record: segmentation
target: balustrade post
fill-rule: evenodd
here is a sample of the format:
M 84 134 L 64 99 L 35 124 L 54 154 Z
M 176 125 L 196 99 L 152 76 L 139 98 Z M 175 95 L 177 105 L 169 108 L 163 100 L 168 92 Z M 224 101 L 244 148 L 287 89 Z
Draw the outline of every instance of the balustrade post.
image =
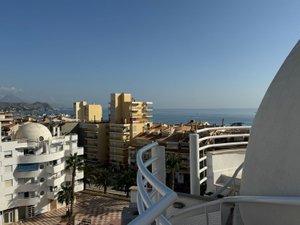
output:
M 158 178 L 164 185 L 166 182 L 166 170 L 165 151 L 165 147 L 163 146 L 155 146 L 155 147 L 151 149 L 151 156 L 152 158 L 157 157 L 158 159 L 153 162 L 152 165 L 152 173 L 156 173 L 156 178 Z M 160 193 L 156 192 L 153 197 L 154 201 L 154 202 L 158 202 L 160 199 L 161 198 Z M 155 221 L 156 221 L 156 224 L 160 224 L 160 221 L 158 217 Z M 163 212 L 162 214 L 164 214 Z
M 165 184 L 166 182 L 166 170 L 165 153 L 165 147 L 163 146 L 155 146 L 155 147 L 151 149 L 151 157 L 157 157 L 158 159 L 152 163 L 152 172 L 156 172 L 156 176 L 161 182 Z
M 197 133 L 193 133 L 189 135 L 189 151 L 190 171 L 190 193 L 194 195 L 200 195 L 200 176 L 199 169 L 200 171 L 199 162 L 199 136 Z

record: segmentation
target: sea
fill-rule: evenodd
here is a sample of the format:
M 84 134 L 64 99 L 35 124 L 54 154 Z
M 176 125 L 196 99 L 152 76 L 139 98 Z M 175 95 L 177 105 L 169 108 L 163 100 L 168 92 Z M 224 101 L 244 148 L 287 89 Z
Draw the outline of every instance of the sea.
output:
M 252 125 L 253 120 L 255 116 L 257 109 L 248 108 L 248 109 L 243 108 L 243 109 L 238 108 L 234 109 L 233 108 L 229 109 L 154 109 L 153 114 L 153 121 L 156 122 L 170 124 L 184 123 L 188 122 L 192 120 L 197 121 L 205 121 L 211 124 L 222 124 L 222 119 L 226 125 L 230 125 L 233 123 L 242 123 L 245 125 Z
M 222 124 L 223 119 L 225 125 L 230 125 L 233 123 L 242 123 L 245 125 L 252 125 L 253 120 L 255 116 L 257 109 L 253 108 L 247 108 L 213 109 L 164 109 L 154 108 L 153 113 L 153 122 L 157 123 L 176 124 L 182 123 L 186 123 L 192 120 L 197 121 L 205 121 L 211 124 L 218 124 L 218 125 Z M 104 120 L 108 120 L 108 109 L 104 109 L 103 116 Z M 72 109 L 63 112 L 66 113 L 72 114 Z

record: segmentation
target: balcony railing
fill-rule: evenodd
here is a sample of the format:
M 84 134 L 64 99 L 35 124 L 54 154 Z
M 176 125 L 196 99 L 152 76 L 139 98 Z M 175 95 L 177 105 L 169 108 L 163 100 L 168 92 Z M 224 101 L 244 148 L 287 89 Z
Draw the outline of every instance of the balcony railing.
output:
M 165 184 L 165 154 L 164 147 L 160 146 L 156 143 L 151 143 L 140 149 L 137 155 L 137 163 L 139 170 L 138 169 L 137 180 L 138 193 L 137 196 L 137 205 L 140 216 L 131 222 L 130 225 L 152 224 L 155 220 L 156 224 L 169 225 L 171 224 L 165 216 L 163 211 L 170 206 L 177 198 L 177 194 L 172 190 L 168 188 Z M 149 152 L 151 150 L 151 157 L 146 161 L 143 160 L 143 155 Z M 152 172 L 147 168 L 151 166 L 152 168 Z
M 228 149 L 233 148 L 247 146 L 248 142 L 249 141 L 244 139 L 249 137 L 249 135 L 251 126 L 230 126 L 226 127 L 213 127 L 197 130 L 197 132 L 193 134 L 190 134 L 189 146 L 190 152 L 190 186 L 191 194 L 196 195 L 200 195 L 200 187 L 203 183 L 207 181 L 206 173 L 207 169 L 206 158 L 207 160 L 206 152 L 208 149 L 215 148 L 224 148 Z M 205 141 L 212 141 L 214 142 L 219 139 L 235 139 L 235 138 L 239 140 L 222 143 L 205 143 Z M 209 135 L 202 137 L 208 131 Z M 211 135 L 210 134 L 215 130 L 215 134 Z M 229 130 L 232 133 L 228 133 Z
M 165 156 L 164 147 L 160 146 L 156 143 L 151 143 L 139 150 L 137 154 L 137 163 L 138 167 L 137 184 L 138 189 L 137 200 L 137 205 L 140 216 L 139 216 L 129 224 L 131 225 L 144 224 L 152 224 L 155 220 L 156 224 L 168 225 L 172 224 L 213 224 L 209 221 L 214 220 L 218 224 L 222 225 L 221 208 L 221 201 L 217 201 L 202 205 L 197 206 L 196 208 L 203 209 L 203 213 L 198 214 L 203 217 L 203 222 L 198 216 L 194 223 L 189 223 L 183 220 L 179 223 L 174 222 L 174 218 L 168 218 L 164 215 L 166 211 L 177 198 L 177 194 L 172 190 L 167 187 L 164 183 L 165 177 Z M 207 178 L 200 180 L 200 174 L 205 172 L 208 168 L 205 166 L 200 168 L 200 162 L 206 160 L 205 151 L 210 148 L 232 148 L 238 146 L 245 146 L 249 142 L 243 140 L 249 136 L 250 126 L 240 126 L 238 127 L 216 127 L 199 130 L 194 134 L 190 134 L 190 154 L 191 164 L 193 159 L 196 159 L 194 164 L 197 164 L 197 166 L 190 164 L 191 174 L 196 179 L 192 180 L 196 185 L 192 187 L 192 192 L 196 190 L 200 192 L 200 187 L 201 183 L 205 182 Z M 229 139 L 236 138 L 242 138 L 243 141 L 236 141 L 232 142 L 207 144 L 200 147 L 205 141 L 210 140 L 224 139 L 225 138 Z M 215 131 L 217 130 L 221 131 L 234 130 L 239 130 L 228 134 L 221 134 L 199 138 L 199 136 L 208 131 Z M 219 207 L 212 212 L 207 209 L 212 205 L 218 205 Z M 151 155 L 147 161 L 143 161 L 145 153 Z M 189 212 L 197 209 L 192 208 L 186 212 Z M 152 172 L 147 168 L 152 166 Z M 203 151 L 201 155 L 203 157 L 200 157 L 200 151 Z M 192 154 L 196 152 L 196 157 Z M 241 168 L 239 166 L 238 171 L 239 172 Z M 177 217 L 176 221 L 180 221 Z

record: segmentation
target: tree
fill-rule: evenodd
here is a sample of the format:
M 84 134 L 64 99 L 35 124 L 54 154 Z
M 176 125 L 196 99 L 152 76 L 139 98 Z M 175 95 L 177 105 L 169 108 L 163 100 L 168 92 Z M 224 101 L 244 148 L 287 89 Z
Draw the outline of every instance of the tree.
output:
M 71 186 L 69 185 L 61 185 L 61 188 L 57 195 L 57 199 L 59 203 L 64 204 L 65 202 L 67 210 L 66 216 L 67 215 L 69 218 L 70 214 L 69 205 L 71 201 L 72 196 L 71 193 Z
M 73 214 L 74 198 L 74 191 L 75 183 L 76 171 L 80 171 L 84 169 L 84 163 L 82 157 L 78 156 L 76 152 L 74 155 L 72 154 L 67 158 L 66 163 L 66 170 L 72 171 L 71 172 L 72 176 L 71 185 L 71 201 L 70 214 L 70 218 Z
M 86 190 L 86 186 L 89 185 L 89 186 L 94 182 L 94 178 L 95 168 L 94 166 L 86 163 L 85 165 L 84 163 L 84 176 L 83 180 L 84 186 L 84 190 Z
M 94 176 L 94 182 L 97 187 L 103 187 L 104 190 L 104 194 L 108 193 L 107 192 L 107 187 L 109 187 L 112 183 L 112 172 L 110 168 L 108 167 L 100 166 L 96 168 Z
M 167 170 L 170 174 L 171 185 L 170 185 L 173 190 L 175 189 L 175 173 L 179 171 L 181 169 L 182 165 L 182 159 L 180 155 L 178 154 L 170 153 L 172 154 L 168 154 L 167 157 L 166 164 Z
M 130 189 L 130 187 L 136 184 L 136 178 L 137 172 L 131 167 L 124 167 L 115 178 L 115 188 L 118 190 L 122 190 L 126 193 L 126 197 L 129 197 Z

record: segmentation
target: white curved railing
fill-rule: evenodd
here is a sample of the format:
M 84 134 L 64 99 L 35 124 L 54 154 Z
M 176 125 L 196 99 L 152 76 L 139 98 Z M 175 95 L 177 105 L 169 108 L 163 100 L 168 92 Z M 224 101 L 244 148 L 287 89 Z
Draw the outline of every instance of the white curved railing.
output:
M 192 225 L 219 225 L 232 224 L 232 217 L 230 221 L 230 211 L 228 208 L 234 207 L 238 204 L 264 204 L 277 205 L 296 206 L 300 206 L 300 196 L 231 196 L 227 197 L 213 201 L 192 206 L 182 210 L 178 212 L 174 215 L 169 218 L 172 224 L 182 224 L 182 220 L 186 223 Z M 218 207 L 212 207 L 216 205 Z M 226 207 L 227 209 L 223 211 Z
M 208 168 L 207 167 L 205 162 L 207 158 L 206 154 L 206 150 L 212 148 L 216 148 L 223 147 L 230 148 L 238 146 L 244 146 L 248 144 L 248 141 L 238 141 L 222 143 L 218 143 L 208 144 L 201 146 L 204 142 L 204 141 L 220 139 L 229 138 L 243 138 L 251 136 L 249 133 L 251 126 L 229 126 L 225 127 L 211 127 L 198 130 L 194 134 L 190 134 L 190 184 L 191 194 L 200 195 L 200 185 L 207 181 L 206 172 Z M 199 138 L 199 136 L 206 132 L 219 131 L 223 132 L 230 130 L 238 130 L 242 133 L 228 134 L 218 134 L 210 136 L 211 135 Z M 248 131 L 247 133 L 243 132 L 244 130 Z
M 140 215 L 129 224 L 131 225 L 152 224 L 155 220 L 156 224 L 169 225 L 172 223 L 164 215 L 166 210 L 177 198 L 177 194 L 165 185 L 162 177 L 165 176 L 165 154 L 164 147 L 160 146 L 155 142 L 147 145 L 138 151 L 137 156 L 138 173 L 137 176 L 137 187 L 138 191 L 137 196 L 137 206 Z M 197 161 L 198 167 L 189 166 L 196 172 L 198 178 L 200 174 L 206 171 L 208 167 L 199 168 L 199 164 L 206 159 L 205 153 L 200 159 L 199 152 L 215 147 L 232 147 L 242 145 L 247 145 L 248 142 L 244 141 L 210 144 L 199 147 L 204 141 L 225 138 L 249 137 L 249 133 L 233 134 L 224 134 L 199 138 L 199 134 L 209 131 L 218 130 L 227 130 L 232 129 L 249 130 L 251 126 L 241 126 L 237 127 L 215 127 L 202 129 L 197 131 L 197 134 L 190 134 L 193 135 L 197 135 L 196 143 L 197 151 Z M 151 157 L 145 161 L 143 160 L 145 155 L 149 155 L 149 151 L 151 151 Z M 207 181 L 205 180 L 199 181 L 199 191 L 200 189 L 200 183 Z M 152 170 L 147 169 L 152 165 Z M 191 145 L 190 144 L 190 153 L 191 151 Z M 217 202 L 212 203 L 216 204 Z
M 165 210 L 177 199 L 177 195 L 174 191 L 169 188 L 164 184 L 165 176 L 165 154 L 164 147 L 158 146 L 158 143 L 155 142 L 147 145 L 138 151 L 137 156 L 138 173 L 137 176 L 137 186 L 138 190 L 137 197 L 137 204 L 138 210 L 140 215 L 134 220 L 128 224 L 133 225 L 151 225 L 155 220 L 156 224 L 167 225 L 171 224 L 168 220 L 164 215 Z M 143 160 L 145 154 L 149 152 L 151 150 L 151 157 L 146 161 Z M 152 172 L 147 168 L 152 165 Z

